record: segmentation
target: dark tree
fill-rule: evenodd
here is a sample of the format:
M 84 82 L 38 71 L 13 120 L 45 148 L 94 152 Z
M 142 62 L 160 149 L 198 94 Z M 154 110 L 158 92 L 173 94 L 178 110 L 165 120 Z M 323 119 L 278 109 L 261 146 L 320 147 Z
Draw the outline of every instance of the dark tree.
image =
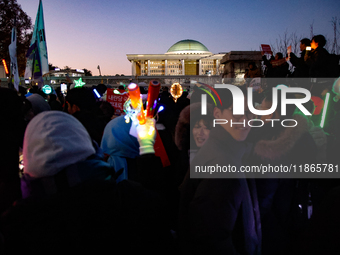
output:
M 48 64 L 49 68 L 49 71 L 54 71 L 56 67 L 57 68 L 59 67 L 55 66 L 51 63 Z
M 8 64 L 10 61 L 9 52 L 8 48 L 11 42 L 11 35 L 12 29 L 15 23 L 17 30 L 17 57 L 19 73 L 20 76 L 24 76 L 25 69 L 26 65 L 26 53 L 29 46 L 32 34 L 32 22 L 30 17 L 22 10 L 20 5 L 18 4 L 16 0 L 0 0 L 0 58 L 4 58 Z
M 84 75 L 87 76 L 92 76 L 92 71 L 89 70 L 85 68 L 83 68 L 84 72 Z

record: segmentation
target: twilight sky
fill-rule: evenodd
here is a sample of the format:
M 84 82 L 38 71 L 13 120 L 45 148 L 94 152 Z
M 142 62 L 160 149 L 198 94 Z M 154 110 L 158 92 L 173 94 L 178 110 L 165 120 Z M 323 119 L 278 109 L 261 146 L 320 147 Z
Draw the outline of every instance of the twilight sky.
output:
M 338 17 L 338 31 L 340 31 L 340 0 L 273 0 L 269 1 L 259 0 L 175 0 L 169 1 L 129 0 L 42 0 L 44 13 L 45 29 L 49 63 L 61 68 L 68 66 L 74 69 L 86 68 L 92 71 L 93 75 L 100 75 L 96 66 L 100 65 L 102 75 L 111 75 L 120 74 L 131 75 L 131 65 L 125 54 L 163 54 L 176 42 L 185 39 L 193 39 L 201 42 L 213 53 L 226 52 L 238 50 L 258 50 L 261 44 L 271 44 L 286 31 L 290 34 L 294 32 L 299 36 L 310 37 L 310 27 L 313 23 L 314 34 L 324 34 L 333 44 L 333 29 L 331 23 L 332 17 Z M 39 0 L 16 0 L 31 18 L 34 26 Z

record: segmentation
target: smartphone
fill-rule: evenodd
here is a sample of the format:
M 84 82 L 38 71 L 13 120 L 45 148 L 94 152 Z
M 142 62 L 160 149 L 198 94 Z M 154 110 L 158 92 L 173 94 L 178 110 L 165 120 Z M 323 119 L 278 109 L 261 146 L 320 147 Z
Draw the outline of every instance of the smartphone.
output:
M 310 45 L 309 47 L 308 45 L 306 48 L 306 51 L 310 51 L 311 49 Z
M 67 84 L 63 83 L 59 86 L 61 86 L 61 92 L 64 94 L 66 94 L 67 90 Z

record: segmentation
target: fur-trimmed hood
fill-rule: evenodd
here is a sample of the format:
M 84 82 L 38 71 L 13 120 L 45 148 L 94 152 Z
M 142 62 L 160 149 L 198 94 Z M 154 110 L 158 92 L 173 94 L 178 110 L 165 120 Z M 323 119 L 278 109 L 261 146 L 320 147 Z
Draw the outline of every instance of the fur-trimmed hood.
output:
M 254 149 L 254 153 L 259 156 L 263 159 L 275 160 L 279 159 L 283 156 L 288 154 L 293 148 L 298 140 L 302 137 L 302 135 L 309 131 L 310 123 L 307 118 L 300 114 L 297 114 L 292 117 L 298 122 L 297 127 L 286 127 L 282 133 L 277 137 L 272 140 L 261 140 L 256 143 Z M 285 124 L 288 125 L 288 122 Z

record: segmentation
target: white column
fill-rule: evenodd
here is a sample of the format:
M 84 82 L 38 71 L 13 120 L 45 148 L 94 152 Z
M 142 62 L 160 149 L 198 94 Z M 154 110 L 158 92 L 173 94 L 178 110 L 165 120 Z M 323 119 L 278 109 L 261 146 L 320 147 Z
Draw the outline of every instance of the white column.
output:
M 199 59 L 199 75 L 202 75 L 202 70 L 201 59 Z
M 165 68 L 164 75 L 168 75 L 168 69 L 167 64 L 167 60 L 164 60 L 165 66 Z
M 150 76 L 150 60 L 148 60 L 147 65 L 147 76 Z
M 134 61 L 132 61 L 132 76 L 135 76 L 136 74 L 136 62 Z
M 214 75 L 219 75 L 219 68 L 220 64 L 218 58 L 216 61 L 216 74 Z
M 185 70 L 184 59 L 181 60 L 182 70 L 182 75 L 185 75 Z

